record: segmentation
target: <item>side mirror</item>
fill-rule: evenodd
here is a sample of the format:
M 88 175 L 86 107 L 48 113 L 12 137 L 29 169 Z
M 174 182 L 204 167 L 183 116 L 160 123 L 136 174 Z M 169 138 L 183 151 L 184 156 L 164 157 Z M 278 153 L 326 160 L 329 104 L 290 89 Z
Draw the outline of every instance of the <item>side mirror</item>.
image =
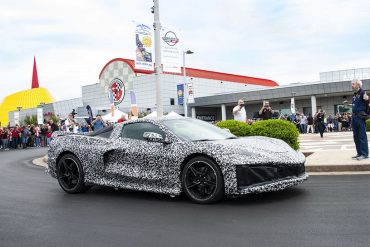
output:
M 151 142 L 164 142 L 164 138 L 160 134 L 153 132 L 144 132 L 143 137 L 146 141 Z

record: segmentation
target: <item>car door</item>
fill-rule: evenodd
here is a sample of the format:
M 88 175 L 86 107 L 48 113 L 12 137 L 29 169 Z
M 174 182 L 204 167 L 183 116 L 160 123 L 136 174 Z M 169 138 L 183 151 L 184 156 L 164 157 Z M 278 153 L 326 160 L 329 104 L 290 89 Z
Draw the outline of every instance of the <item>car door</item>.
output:
M 165 170 L 171 159 L 171 144 L 166 144 L 158 142 L 151 142 L 144 140 L 143 135 L 146 132 L 154 132 L 160 134 L 165 138 L 165 132 L 155 125 L 147 122 L 137 122 L 135 123 L 127 124 L 122 129 L 121 135 L 118 140 L 116 148 L 112 152 L 109 159 L 106 159 L 107 163 L 105 164 L 106 170 L 106 174 L 109 176 L 118 176 L 127 182 L 131 182 L 143 184 L 157 183 L 164 179 Z

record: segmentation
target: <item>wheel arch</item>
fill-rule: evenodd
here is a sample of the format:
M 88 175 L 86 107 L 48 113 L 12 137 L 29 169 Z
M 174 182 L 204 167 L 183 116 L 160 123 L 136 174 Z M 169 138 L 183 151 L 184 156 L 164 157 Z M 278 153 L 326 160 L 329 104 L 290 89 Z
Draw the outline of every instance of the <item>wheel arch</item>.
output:
M 211 159 L 219 168 L 221 172 L 222 176 L 224 176 L 223 171 L 222 173 L 222 168 L 218 162 L 211 156 L 204 153 L 193 153 L 189 155 L 182 161 L 182 162 L 180 166 L 180 172 L 179 177 L 181 181 L 181 178 L 184 166 L 192 159 L 196 157 L 205 157 Z
M 81 164 L 81 162 L 77 155 L 74 153 L 68 150 L 61 152 L 58 156 L 55 163 L 56 165 L 57 166 L 59 162 L 60 159 L 64 156 L 68 154 L 70 154 L 76 157 L 80 162 Z

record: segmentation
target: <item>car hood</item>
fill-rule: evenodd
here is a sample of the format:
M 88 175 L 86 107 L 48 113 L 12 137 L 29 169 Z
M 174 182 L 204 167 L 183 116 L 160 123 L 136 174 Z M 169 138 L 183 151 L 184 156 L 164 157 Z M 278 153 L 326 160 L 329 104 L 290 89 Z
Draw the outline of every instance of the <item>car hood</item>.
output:
M 278 139 L 260 136 L 255 136 L 251 137 L 243 137 L 235 139 L 231 139 L 223 140 L 212 141 L 215 145 L 221 146 L 225 153 L 242 163 L 248 162 L 249 163 L 255 163 L 268 162 L 288 164 L 293 163 L 304 163 L 305 159 L 304 155 L 300 152 L 298 152 L 291 148 L 288 144 L 283 141 Z

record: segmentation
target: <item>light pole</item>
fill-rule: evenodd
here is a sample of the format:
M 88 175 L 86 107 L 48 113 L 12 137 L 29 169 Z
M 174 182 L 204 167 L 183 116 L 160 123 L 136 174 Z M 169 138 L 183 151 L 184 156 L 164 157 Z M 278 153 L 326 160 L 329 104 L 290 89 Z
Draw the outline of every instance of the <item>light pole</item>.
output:
M 183 69 L 184 91 L 184 116 L 187 117 L 188 113 L 187 105 L 188 97 L 188 90 L 186 76 L 186 72 L 185 55 L 188 54 L 193 54 L 194 52 L 190 50 L 186 50 L 188 51 L 183 51 Z
M 153 8 L 152 9 L 152 14 L 154 11 L 154 21 L 153 25 L 154 29 L 154 35 L 155 43 L 154 41 L 155 51 L 155 64 L 156 86 L 156 99 L 157 113 L 157 117 L 162 117 L 163 113 L 163 107 L 161 95 L 161 82 L 160 82 L 162 70 L 161 53 L 161 45 L 160 34 L 161 26 L 159 18 L 159 0 L 153 0 L 154 4 Z

